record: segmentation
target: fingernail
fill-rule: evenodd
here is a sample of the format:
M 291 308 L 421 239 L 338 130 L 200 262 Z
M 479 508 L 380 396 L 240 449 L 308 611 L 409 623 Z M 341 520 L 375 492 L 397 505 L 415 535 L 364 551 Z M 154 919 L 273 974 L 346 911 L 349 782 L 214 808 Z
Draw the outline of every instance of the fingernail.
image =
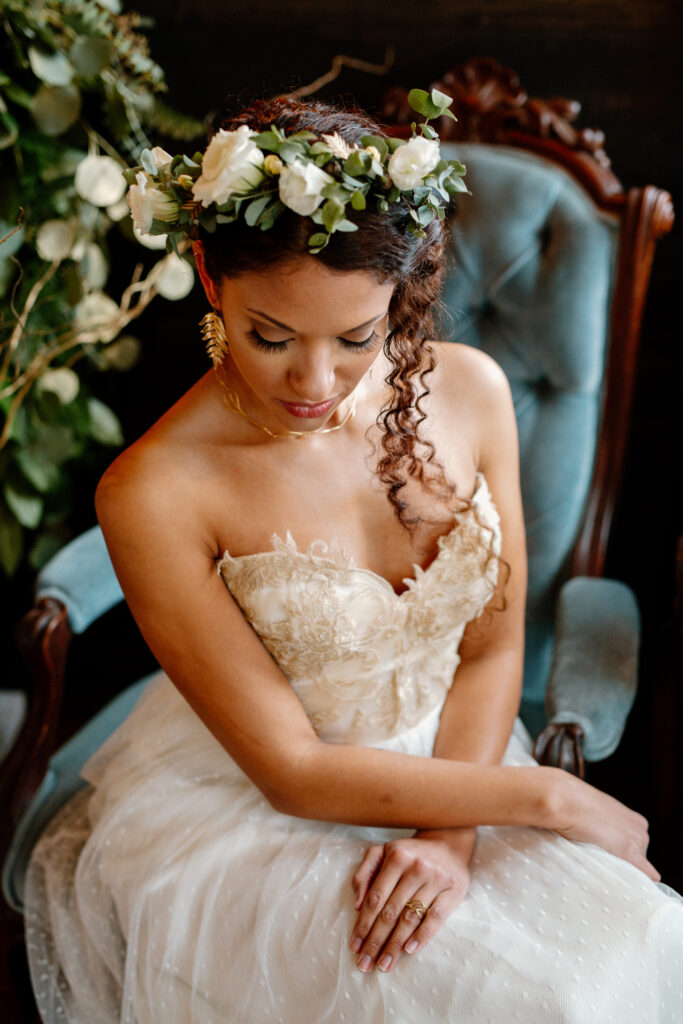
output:
M 350 944 L 350 948 L 353 953 L 359 953 L 362 943 L 361 939 L 358 937 L 354 937 Z
M 383 971 L 387 971 L 391 965 L 392 961 L 392 957 L 386 954 L 381 957 L 378 963 L 379 970 Z
M 409 954 L 411 954 L 417 949 L 418 945 L 418 941 L 412 938 L 404 947 L 405 951 Z
M 371 960 L 368 955 L 364 955 L 358 962 L 358 967 L 361 972 L 367 972 L 370 968 L 371 964 Z

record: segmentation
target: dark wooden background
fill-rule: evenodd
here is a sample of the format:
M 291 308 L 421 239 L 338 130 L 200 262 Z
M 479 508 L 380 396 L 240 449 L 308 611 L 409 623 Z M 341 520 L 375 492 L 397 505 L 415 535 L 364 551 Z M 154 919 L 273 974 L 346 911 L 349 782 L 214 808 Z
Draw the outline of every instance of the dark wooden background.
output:
M 395 64 L 382 78 L 348 68 L 318 96 L 363 105 L 372 113 L 384 88 L 394 84 L 425 88 L 449 67 L 472 56 L 492 56 L 517 71 L 529 94 L 542 97 L 565 96 L 581 101 L 580 124 L 602 127 L 615 172 L 627 186 L 653 183 L 681 199 L 680 112 L 683 107 L 681 67 L 681 7 L 669 0 L 484 0 L 371 3 L 366 0 L 182 0 L 178 3 L 142 0 L 135 8 L 157 22 L 148 32 L 153 57 L 165 68 L 172 106 L 202 118 L 227 102 L 234 108 L 256 96 L 269 96 L 306 84 L 328 70 L 336 53 L 382 64 L 387 43 L 395 45 Z M 626 476 L 608 557 L 608 573 L 634 587 L 643 617 L 641 692 L 619 753 L 593 769 L 591 780 L 645 813 L 652 820 L 652 857 L 669 883 L 683 889 L 683 873 L 674 823 L 681 811 L 681 754 L 676 739 L 676 723 L 682 721 L 680 640 L 676 662 L 673 612 L 675 544 L 681 532 L 681 416 L 683 373 L 680 359 L 682 230 L 677 226 L 657 251 L 645 320 Z M 206 306 L 197 286 L 191 298 L 177 305 L 157 299 L 133 328 L 144 343 L 144 357 L 134 372 L 99 376 L 92 386 L 119 414 L 129 444 L 208 368 L 196 325 Z M 65 711 L 65 734 L 127 682 L 152 664 L 124 609 L 118 609 L 77 643 L 69 660 L 74 686 Z M 2 637 L 6 687 L 24 675 L 11 646 L 10 625 L 29 604 L 31 580 L 22 572 L 11 584 L 0 583 L 0 593 L 8 605 Z M 113 453 L 106 450 L 80 469 L 75 484 L 74 528 L 77 533 L 94 523 L 92 491 Z M 121 637 L 113 656 L 101 657 L 106 633 L 113 628 Z

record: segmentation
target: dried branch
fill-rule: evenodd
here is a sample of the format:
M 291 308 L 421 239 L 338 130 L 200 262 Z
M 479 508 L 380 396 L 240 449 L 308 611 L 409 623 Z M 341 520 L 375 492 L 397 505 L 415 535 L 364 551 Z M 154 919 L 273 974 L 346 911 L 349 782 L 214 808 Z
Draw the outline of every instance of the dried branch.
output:
M 395 59 L 395 46 L 389 42 L 386 46 L 384 62 L 380 65 L 375 64 L 341 54 L 333 56 L 331 69 L 308 85 L 284 94 L 278 94 L 285 98 L 298 99 L 312 94 L 339 76 L 343 66 L 347 66 L 376 75 L 386 74 L 393 64 Z

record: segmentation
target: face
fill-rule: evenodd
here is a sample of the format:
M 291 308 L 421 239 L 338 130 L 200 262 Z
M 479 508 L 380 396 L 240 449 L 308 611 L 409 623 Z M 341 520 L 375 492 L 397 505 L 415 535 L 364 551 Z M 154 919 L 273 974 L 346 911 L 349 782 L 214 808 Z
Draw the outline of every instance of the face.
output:
M 238 393 L 245 411 L 272 429 L 311 431 L 340 422 L 348 410 L 347 400 L 380 352 L 388 329 L 388 310 L 395 284 L 381 284 L 367 271 L 340 272 L 329 270 L 311 256 L 232 279 L 223 278 L 218 286 L 207 276 L 200 245 L 194 249 L 198 268 L 210 303 L 223 314 L 230 354 L 221 368 L 227 382 Z

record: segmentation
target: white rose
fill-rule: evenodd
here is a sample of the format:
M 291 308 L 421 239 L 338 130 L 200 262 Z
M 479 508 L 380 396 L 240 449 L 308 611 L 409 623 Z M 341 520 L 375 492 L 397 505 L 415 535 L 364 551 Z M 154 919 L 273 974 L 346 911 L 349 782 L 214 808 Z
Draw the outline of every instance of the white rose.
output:
M 46 370 L 37 381 L 38 390 L 54 393 L 63 405 L 67 405 L 75 399 L 79 391 L 80 383 L 78 375 L 71 369 L 67 367 L 60 367 Z
M 123 174 L 121 165 L 111 157 L 91 155 L 84 158 L 78 165 L 75 175 L 75 187 L 78 194 L 83 198 L 97 206 L 104 207 L 114 204 L 123 196 L 126 190 L 126 184 Z
M 137 172 L 136 177 L 137 184 L 130 187 L 127 196 L 127 200 L 130 207 L 134 225 L 141 234 L 149 234 L 154 219 L 170 222 L 176 221 L 180 211 L 180 206 L 177 200 L 164 191 L 147 185 L 147 176 L 142 172 Z
M 112 340 L 117 334 L 119 330 L 119 320 L 121 311 L 117 303 L 105 293 L 100 291 L 93 291 L 80 302 L 75 312 L 75 324 L 79 334 L 85 334 L 79 340 L 85 343 L 99 341 L 106 343 Z
M 220 205 L 226 202 L 233 192 L 249 191 L 258 185 L 263 177 L 262 167 L 264 160 L 264 156 L 251 137 L 257 134 L 246 125 L 242 125 L 235 131 L 220 129 L 210 142 L 202 160 L 202 173 L 195 183 L 192 190 L 195 200 L 207 207 L 213 203 Z
M 134 223 L 133 228 L 133 232 L 136 238 L 143 246 L 152 250 L 161 250 L 166 248 L 167 234 L 160 234 L 154 235 L 140 232 Z
M 72 225 L 62 219 L 51 219 L 43 223 L 37 232 L 36 241 L 36 249 L 41 259 L 52 262 L 64 259 L 70 252 L 74 242 L 75 233 Z
M 302 216 L 310 216 L 323 201 L 322 188 L 335 180 L 313 162 L 305 162 L 296 160 L 284 167 L 279 177 L 279 197 L 283 204 Z
M 389 174 L 394 184 L 402 191 L 416 188 L 422 184 L 423 180 L 436 166 L 440 159 L 439 141 L 417 136 L 410 139 L 405 145 L 401 146 L 392 153 L 388 163 Z
M 155 146 L 151 151 L 151 155 L 158 170 L 164 169 L 172 162 L 173 158 L 170 154 L 161 147 Z

